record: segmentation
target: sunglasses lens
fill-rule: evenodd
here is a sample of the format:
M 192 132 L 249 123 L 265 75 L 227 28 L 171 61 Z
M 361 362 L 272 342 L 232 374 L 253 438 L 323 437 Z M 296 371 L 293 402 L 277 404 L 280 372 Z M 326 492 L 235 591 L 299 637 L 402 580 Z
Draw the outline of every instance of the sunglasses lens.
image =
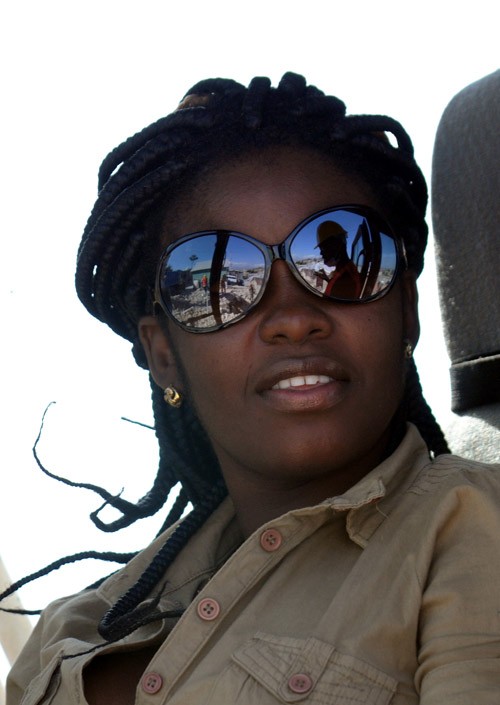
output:
M 309 288 L 325 297 L 347 302 L 366 301 L 379 296 L 390 288 L 396 276 L 398 258 L 396 241 L 384 223 L 373 214 L 368 217 L 355 211 L 339 209 L 316 216 L 299 228 L 290 246 L 289 254 L 297 272 Z
M 236 235 L 223 232 L 196 235 L 174 246 L 161 265 L 159 285 L 163 303 L 176 321 L 189 331 L 207 331 L 214 330 L 244 317 L 261 295 L 265 277 L 265 256 L 256 246 Z
M 367 209 L 344 207 L 321 212 L 304 221 L 272 254 L 266 246 L 251 238 L 227 231 L 209 231 L 185 237 L 169 247 L 161 263 L 158 281 L 162 304 L 174 319 L 189 331 L 208 332 L 217 330 L 244 317 L 260 299 L 267 281 L 270 263 L 275 255 L 285 258 L 299 280 L 315 294 L 337 301 L 352 302 L 366 302 L 381 296 L 390 289 L 396 277 L 398 265 L 398 245 L 390 229 L 376 212 Z

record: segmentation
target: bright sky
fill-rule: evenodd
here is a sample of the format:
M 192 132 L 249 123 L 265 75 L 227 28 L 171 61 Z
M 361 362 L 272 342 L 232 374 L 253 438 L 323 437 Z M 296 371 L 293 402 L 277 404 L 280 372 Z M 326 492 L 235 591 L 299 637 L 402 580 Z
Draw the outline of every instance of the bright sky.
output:
M 254 0 L 247 4 L 226 0 L 184 2 L 113 0 L 78 2 L 18 0 L 2 12 L 0 46 L 2 65 L 2 243 L 0 301 L 4 339 L 2 350 L 2 442 L 0 447 L 3 485 L 0 501 L 0 554 L 15 580 L 65 554 L 87 549 L 134 550 L 148 542 L 162 522 L 157 517 L 119 535 L 102 535 L 87 518 L 100 501 L 89 492 L 67 488 L 41 475 L 30 453 L 45 405 L 54 400 L 38 451 L 49 470 L 82 481 L 99 483 L 134 500 L 149 488 L 156 471 L 156 444 L 152 432 L 119 420 L 122 415 L 148 423 L 151 417 L 147 376 L 135 366 L 127 344 L 89 316 L 77 300 L 73 287 L 75 256 L 81 233 L 95 198 L 97 168 L 108 151 L 131 134 L 173 109 L 186 90 L 201 78 L 224 75 L 247 83 L 253 75 L 269 75 L 275 85 L 285 70 L 295 70 L 322 89 L 345 100 L 349 112 L 386 113 L 400 120 L 413 138 L 418 161 L 429 179 L 434 136 L 442 110 L 459 89 L 498 68 L 498 24 L 494 3 L 438 0 L 409 3 L 388 0 L 341 3 Z M 431 247 L 420 282 L 422 335 L 416 357 L 428 401 L 444 424 L 449 414 L 448 363 L 442 338 Z M 105 564 L 85 564 L 63 570 L 20 593 L 26 607 L 33 608 L 86 585 L 110 569 Z

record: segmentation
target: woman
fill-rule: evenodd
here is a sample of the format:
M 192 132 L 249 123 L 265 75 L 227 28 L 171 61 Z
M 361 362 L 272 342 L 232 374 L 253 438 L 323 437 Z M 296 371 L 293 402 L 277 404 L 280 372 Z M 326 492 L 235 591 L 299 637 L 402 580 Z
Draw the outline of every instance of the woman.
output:
M 421 271 L 427 234 L 425 221 L 426 189 L 404 129 L 389 117 L 345 115 L 344 104 L 288 73 L 274 90 L 267 79 L 253 79 L 248 89 L 228 80 L 204 81 L 193 88 L 176 111 L 119 146 L 102 164 L 99 196 L 81 243 L 76 281 L 79 294 L 89 311 L 133 343 L 136 361 L 150 370 L 161 461 L 154 488 L 135 507 L 116 497 L 107 500 L 124 513 L 111 530 L 159 510 L 177 481 L 183 486 L 165 525 L 176 523 L 189 500 L 195 509 L 100 586 L 50 605 L 11 675 L 9 704 L 22 703 L 246 703 L 497 703 L 500 684 L 498 602 L 499 483 L 494 468 L 453 458 L 421 394 L 412 354 L 418 339 L 416 278 Z M 315 273 L 322 257 L 318 244 L 326 230 L 339 237 L 363 286 L 334 287 L 325 295 Z M 209 282 L 206 294 L 196 285 L 204 275 Z

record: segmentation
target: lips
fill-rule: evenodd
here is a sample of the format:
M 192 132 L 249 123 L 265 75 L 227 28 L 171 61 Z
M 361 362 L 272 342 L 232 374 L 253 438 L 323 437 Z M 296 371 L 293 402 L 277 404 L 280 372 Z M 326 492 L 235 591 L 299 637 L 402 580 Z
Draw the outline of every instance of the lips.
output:
M 306 411 L 318 411 L 330 408 L 344 399 L 349 386 L 350 376 L 346 369 L 333 360 L 321 357 L 282 360 L 271 364 L 256 386 L 258 394 L 265 402 L 276 410 L 285 412 Z
M 292 358 L 284 359 L 270 363 L 262 374 L 257 377 L 255 385 L 256 391 L 260 393 L 270 390 L 283 390 L 312 385 L 322 385 L 332 382 L 346 382 L 350 380 L 350 375 L 344 367 L 330 358 L 315 356 L 314 357 Z

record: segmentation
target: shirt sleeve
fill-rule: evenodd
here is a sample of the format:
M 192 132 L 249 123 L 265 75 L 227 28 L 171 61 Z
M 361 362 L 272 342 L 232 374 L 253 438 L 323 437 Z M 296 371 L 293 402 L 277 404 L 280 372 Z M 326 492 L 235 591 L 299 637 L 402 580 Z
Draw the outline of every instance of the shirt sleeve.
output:
M 444 498 L 441 515 L 442 519 L 437 531 L 434 554 L 427 581 L 423 588 L 422 606 L 419 630 L 419 664 L 416 674 L 416 684 L 421 696 L 420 705 L 499 705 L 500 695 L 500 469 L 483 467 L 470 484 L 464 483 Z

